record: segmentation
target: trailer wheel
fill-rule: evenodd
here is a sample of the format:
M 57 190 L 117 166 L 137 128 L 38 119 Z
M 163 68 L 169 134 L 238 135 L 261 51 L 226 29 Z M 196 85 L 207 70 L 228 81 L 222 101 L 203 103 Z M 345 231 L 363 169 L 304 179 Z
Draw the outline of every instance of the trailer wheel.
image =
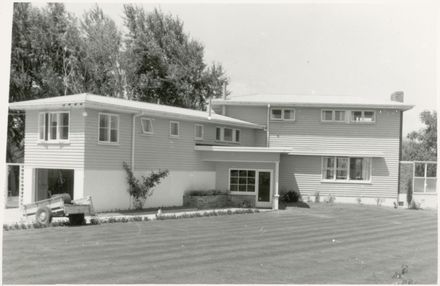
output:
M 48 207 L 44 206 L 38 209 L 35 215 L 36 219 L 36 221 L 40 224 L 48 226 L 52 220 L 52 213 L 50 209 Z
M 69 219 L 70 225 L 74 226 L 76 225 L 80 225 L 84 224 L 85 220 L 84 219 L 84 214 L 69 214 Z

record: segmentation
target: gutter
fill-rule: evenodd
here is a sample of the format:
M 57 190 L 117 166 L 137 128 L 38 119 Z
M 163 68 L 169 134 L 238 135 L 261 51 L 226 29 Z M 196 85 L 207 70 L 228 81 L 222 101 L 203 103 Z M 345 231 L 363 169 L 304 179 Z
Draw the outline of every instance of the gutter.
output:
M 270 123 L 269 119 L 270 113 L 270 104 L 267 104 L 267 114 L 266 131 L 267 135 L 266 136 L 266 147 L 271 147 L 269 146 L 270 134 L 270 125 L 269 127 Z
M 133 114 L 132 119 L 132 138 L 131 155 L 131 168 L 134 173 L 134 169 L 135 163 L 134 165 L 135 143 L 135 126 L 136 118 L 140 116 L 144 116 L 146 114 L 142 113 L 137 113 L 139 114 Z

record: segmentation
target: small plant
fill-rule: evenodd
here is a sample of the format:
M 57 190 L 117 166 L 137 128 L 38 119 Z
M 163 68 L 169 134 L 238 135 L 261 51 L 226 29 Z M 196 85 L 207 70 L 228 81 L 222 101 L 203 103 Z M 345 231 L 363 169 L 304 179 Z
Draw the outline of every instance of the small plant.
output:
M 326 202 L 330 204 L 334 203 L 334 202 L 336 199 L 334 195 L 330 194 L 327 196 Z
M 384 201 L 384 199 L 382 198 L 376 198 L 376 202 L 377 206 L 381 206 Z
M 420 208 L 420 203 L 416 202 L 413 198 L 408 206 L 409 209 L 419 210 Z
M 108 219 L 108 223 L 115 223 L 116 221 L 117 220 L 113 217 L 111 217 Z
M 101 223 L 99 219 L 95 218 L 91 218 L 90 220 L 90 224 L 93 225 L 97 225 Z
M 400 271 L 396 271 L 392 277 L 392 279 L 393 279 L 397 280 L 395 284 L 415 284 L 415 282 L 411 279 L 406 277 L 408 272 L 408 265 L 405 265 L 405 264 L 401 266 L 401 270 Z
M 169 172 L 170 171 L 166 170 L 155 172 L 154 171 L 147 177 L 141 175 L 142 182 L 134 176 L 133 172 L 130 167 L 126 162 L 123 162 L 123 167 L 127 174 L 127 180 L 129 187 L 128 191 L 130 195 L 133 199 L 133 204 L 136 209 L 142 209 L 146 199 L 153 194 L 153 190 L 160 182 L 164 178 L 168 176 Z
M 362 199 L 360 196 L 356 198 L 356 200 L 358 204 L 362 204 Z
M 320 192 L 318 191 L 314 193 L 315 197 L 315 203 L 320 203 Z
M 295 203 L 299 201 L 302 201 L 302 197 L 299 191 L 297 190 L 291 190 L 287 191 L 283 190 L 282 192 L 281 190 L 280 200 L 281 202 L 286 203 Z
M 227 190 L 218 190 L 212 189 L 214 190 L 190 190 L 185 192 L 185 195 L 188 196 L 206 196 L 223 195 L 228 195 L 230 192 Z

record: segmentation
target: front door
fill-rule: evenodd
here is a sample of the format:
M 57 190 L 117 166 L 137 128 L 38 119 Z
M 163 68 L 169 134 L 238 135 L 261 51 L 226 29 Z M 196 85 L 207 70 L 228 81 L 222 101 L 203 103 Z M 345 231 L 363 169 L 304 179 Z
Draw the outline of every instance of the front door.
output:
M 257 206 L 260 207 L 270 207 L 271 205 L 271 172 L 265 171 L 258 171 L 258 185 L 257 202 Z

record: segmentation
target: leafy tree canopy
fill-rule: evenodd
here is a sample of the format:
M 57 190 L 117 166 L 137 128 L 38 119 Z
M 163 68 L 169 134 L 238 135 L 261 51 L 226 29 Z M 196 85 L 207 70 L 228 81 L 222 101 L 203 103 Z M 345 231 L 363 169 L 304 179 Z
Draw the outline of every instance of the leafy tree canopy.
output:
M 402 159 L 406 161 L 413 161 L 417 160 L 422 161 L 437 161 L 437 111 L 423 111 L 420 115 L 420 119 L 422 123 L 424 123 L 425 127 L 416 132 L 415 130 L 407 135 L 407 140 L 403 141 Z

